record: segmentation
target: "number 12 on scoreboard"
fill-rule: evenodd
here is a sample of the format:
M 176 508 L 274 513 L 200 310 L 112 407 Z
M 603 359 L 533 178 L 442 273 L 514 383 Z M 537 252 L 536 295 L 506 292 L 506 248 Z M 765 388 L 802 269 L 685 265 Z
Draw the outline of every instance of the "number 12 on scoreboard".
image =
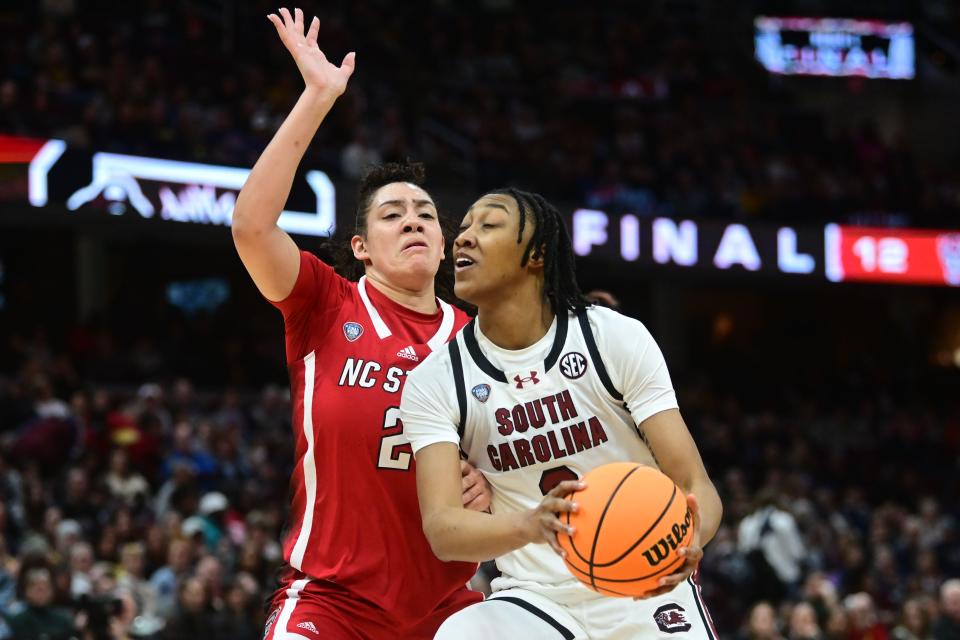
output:
M 960 285 L 960 233 L 944 231 L 858 227 L 829 224 L 825 230 L 826 276 L 833 282 L 852 281 L 928 285 Z

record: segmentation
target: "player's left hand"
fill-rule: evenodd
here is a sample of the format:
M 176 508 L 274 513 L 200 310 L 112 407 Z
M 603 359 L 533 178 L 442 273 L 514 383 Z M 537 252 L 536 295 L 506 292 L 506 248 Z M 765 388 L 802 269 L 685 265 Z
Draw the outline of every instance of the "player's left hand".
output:
M 685 561 L 681 567 L 673 573 L 660 579 L 657 588 L 640 597 L 634 598 L 636 600 L 643 600 L 668 593 L 694 573 L 703 557 L 703 550 L 701 546 L 699 507 L 696 497 L 691 493 L 687 498 L 687 503 L 691 514 L 694 531 L 690 546 L 679 548 L 678 553 L 685 557 Z
M 462 486 L 462 498 L 463 506 L 467 509 L 482 512 L 488 511 L 491 505 L 492 497 L 492 489 L 483 473 L 464 460 L 461 460 Z

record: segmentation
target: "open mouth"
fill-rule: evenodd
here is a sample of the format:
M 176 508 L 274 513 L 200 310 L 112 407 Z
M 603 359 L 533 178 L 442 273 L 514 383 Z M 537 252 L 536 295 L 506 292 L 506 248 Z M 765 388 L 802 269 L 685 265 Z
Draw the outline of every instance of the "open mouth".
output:
M 461 256 L 455 260 L 455 270 L 458 272 L 468 269 L 475 264 L 473 260 L 469 258 Z

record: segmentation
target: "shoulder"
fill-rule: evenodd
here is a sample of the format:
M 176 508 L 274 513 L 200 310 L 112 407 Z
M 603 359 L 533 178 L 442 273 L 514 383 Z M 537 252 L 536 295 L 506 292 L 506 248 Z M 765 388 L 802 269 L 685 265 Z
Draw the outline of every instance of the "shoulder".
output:
M 594 306 L 587 308 L 586 312 L 590 325 L 598 344 L 622 347 L 627 344 L 638 345 L 644 345 L 653 339 L 649 331 L 641 321 L 606 307 Z
M 626 328 L 645 327 L 639 320 L 623 314 L 618 311 L 597 305 L 586 308 L 586 313 L 591 325 L 601 329 L 612 330 Z
M 451 371 L 451 363 L 449 351 L 450 347 L 448 343 L 434 351 L 411 371 L 407 375 L 407 386 L 413 385 L 427 385 L 442 382 L 448 379 Z
M 334 310 L 351 289 L 356 290 L 356 284 L 337 274 L 334 268 L 309 251 L 300 250 L 300 266 L 297 278 L 291 291 L 283 300 L 269 302 L 281 311 L 288 320 L 298 316 L 306 315 L 317 308 Z
M 347 292 L 352 291 L 357 295 L 357 283 L 350 280 L 337 273 L 334 267 L 320 259 L 317 255 L 305 250 L 301 250 L 301 275 L 305 280 L 312 281 L 326 290 L 327 295 L 334 297 L 340 296 Z

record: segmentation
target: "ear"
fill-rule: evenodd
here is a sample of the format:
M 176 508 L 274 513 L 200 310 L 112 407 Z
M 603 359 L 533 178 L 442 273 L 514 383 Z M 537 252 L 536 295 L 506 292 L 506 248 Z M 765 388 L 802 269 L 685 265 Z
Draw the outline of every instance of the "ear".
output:
M 366 246 L 366 241 L 361 235 L 354 235 L 351 239 L 351 247 L 355 258 L 365 262 L 370 260 L 370 256 Z
M 544 267 L 545 253 L 546 249 L 545 245 L 542 245 L 538 248 L 532 250 L 527 262 L 527 266 L 536 270 L 542 271 Z

